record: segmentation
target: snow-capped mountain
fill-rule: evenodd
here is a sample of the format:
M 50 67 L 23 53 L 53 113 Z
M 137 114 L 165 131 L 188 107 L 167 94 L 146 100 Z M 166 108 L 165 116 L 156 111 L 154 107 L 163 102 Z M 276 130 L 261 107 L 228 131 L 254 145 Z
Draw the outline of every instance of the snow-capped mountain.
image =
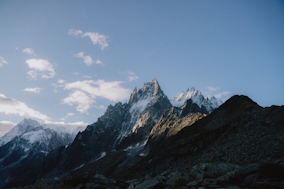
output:
M 268 137 L 274 139 L 271 143 L 276 144 L 273 151 L 262 150 L 264 145 L 259 145 L 258 159 L 243 152 L 249 152 L 263 141 L 263 136 L 274 136 L 276 130 L 281 131 L 283 120 L 281 115 L 284 107 L 276 107 L 262 108 L 246 96 L 234 96 L 209 115 L 205 115 L 222 104 L 220 100 L 214 97 L 204 98 L 201 92 L 192 88 L 176 97 L 171 103 L 161 89 L 156 79 L 144 84 L 139 90 L 135 87 L 128 102 L 124 103 L 119 102 L 109 106 L 104 114 L 94 123 L 88 126 L 83 132 L 79 132 L 71 144 L 57 148 L 50 153 L 46 154 L 53 147 L 45 146 L 46 143 L 57 144 L 61 142 L 52 128 L 31 120 L 24 120 L 9 133 L 2 138 L 5 144 L 0 147 L 0 189 L 3 182 L 8 187 L 26 185 L 27 181 L 45 186 L 52 184 L 63 184 L 75 186 L 89 186 L 85 181 L 102 183 L 100 179 L 94 179 L 94 175 L 99 173 L 108 177 L 121 179 L 117 182 L 107 179 L 112 183 L 118 183 L 125 188 L 121 180 L 141 180 L 142 184 L 131 183 L 128 187 L 137 186 L 142 188 L 150 181 L 143 175 L 150 174 L 151 183 L 156 182 L 160 186 L 169 187 L 169 183 L 175 185 L 176 175 L 182 175 L 186 170 L 191 175 L 195 170 L 194 165 L 200 165 L 204 162 L 212 161 L 214 165 L 221 160 L 230 161 L 238 154 L 243 154 L 243 158 L 234 158 L 231 164 L 242 169 L 247 169 L 247 165 L 255 164 L 260 167 L 259 162 L 268 156 L 268 161 L 281 162 L 278 158 L 283 156 L 281 148 L 283 141 L 274 137 Z M 256 145 L 241 145 L 246 138 L 251 139 L 251 143 Z M 235 133 L 236 125 L 244 132 Z M 228 146 L 234 146 L 237 150 L 228 151 Z M 161 176 L 167 178 L 171 182 L 160 180 Z M 256 129 L 259 137 L 247 137 L 254 135 Z M 40 181 L 51 178 L 48 184 Z M 253 174 L 261 174 L 254 169 Z M 243 120 L 250 120 L 247 124 Z M 267 123 L 264 126 L 258 123 Z M 266 129 L 269 125 L 272 130 Z M 265 148 L 269 150 L 269 145 Z M 250 151 L 246 150 L 251 147 Z M 215 179 L 220 175 L 216 175 Z
M 209 114 L 210 113 L 215 109 L 219 107 L 222 103 L 222 101 L 213 96 L 209 99 L 210 98 L 205 98 L 200 91 L 192 87 L 191 89 L 187 89 L 187 91 L 182 93 L 175 97 L 174 98 L 171 102 L 173 106 L 178 107 L 179 107 L 183 106 L 188 99 L 191 99 L 193 104 L 194 103 L 197 104 L 201 109 L 203 105 Z
M 156 79 L 154 79 L 150 82 L 146 83 L 138 90 L 135 88 L 128 102 L 123 104 L 120 102 L 109 106 L 103 116 L 100 117 L 94 124 L 90 125 L 82 132 L 77 135 L 72 144 L 68 146 L 60 164 L 66 169 L 69 170 L 86 163 L 100 158 L 102 154 L 107 154 L 113 151 L 118 150 L 131 149 L 133 146 L 138 147 L 145 145 L 151 130 L 164 112 L 173 106 L 161 89 Z
M 48 169 L 55 171 L 63 172 L 72 170 L 85 164 L 97 160 L 114 152 L 124 152 L 128 155 L 139 155 L 149 139 L 151 131 L 157 122 L 161 119 L 164 113 L 173 108 L 177 110 L 179 116 L 184 116 L 191 112 L 198 112 L 206 114 L 216 108 L 219 104 L 218 100 L 213 97 L 210 99 L 205 99 L 201 92 L 197 91 L 193 88 L 175 98 L 174 102 L 171 103 L 160 87 L 157 80 L 153 79 L 153 81 L 145 83 L 140 89 L 135 88 L 132 93 L 128 102 L 124 103 L 119 102 L 114 105 L 109 105 L 103 116 L 99 117 L 96 122 L 86 127 L 84 131 L 78 133 L 72 143 L 70 141 L 71 136 L 66 134 L 63 128 L 55 128 L 50 125 L 36 122 L 36 121 L 26 119 L 15 127 L 12 131 L 0 138 L 0 166 L 7 166 L 23 161 L 27 157 L 32 159 L 40 153 L 43 159 L 46 155 Z M 48 154 L 51 150 L 56 148 L 52 153 Z M 173 107 L 172 103 L 179 107 Z M 61 148 L 56 147 L 65 146 Z M 17 157 L 13 159 L 10 157 Z
M 20 136 L 33 130 L 34 128 L 39 127 L 40 127 L 40 123 L 34 120 L 30 119 L 24 119 L 23 121 L 18 124 L 11 130 L 3 136 L 0 139 L 0 146 L 2 146 L 9 142 L 10 141 L 14 138 L 18 136 Z
M 52 124 L 41 123 L 35 120 L 25 118 L 25 119 L 18 124 L 11 130 L 7 133 L 4 136 L 0 137 L 0 147 L 6 144 L 12 140 L 16 137 L 18 137 L 26 140 L 30 142 L 31 144 L 37 142 L 44 142 L 47 140 L 44 138 L 50 138 L 50 132 L 56 132 L 60 137 L 65 138 L 71 138 L 65 142 L 70 142 L 74 139 L 78 132 L 84 130 L 84 127 L 78 127 L 74 129 L 66 129 L 65 127 Z
M 32 159 L 36 156 L 37 157 L 42 157 L 47 155 L 50 151 L 55 149 L 61 146 L 69 145 L 73 141 L 75 137 L 75 132 L 71 133 L 67 131 L 64 127 L 53 126 L 36 121 L 31 119 L 25 119 L 18 124 L 10 131 L 0 138 L 0 175 L 1 171 L 9 169 L 19 164 L 26 159 Z
M 147 112 L 151 113 L 151 119 L 153 122 L 157 122 L 161 115 L 165 109 L 169 109 L 171 106 L 167 97 L 160 88 L 160 87 L 157 80 L 153 78 L 152 82 L 145 83 L 142 87 L 142 88 L 137 91 L 137 88 L 135 88 L 131 95 L 130 99 L 128 103 L 129 104 L 129 108 L 130 120 L 127 120 L 123 123 L 129 126 L 125 129 L 125 134 L 128 135 L 132 133 L 137 131 L 142 125 L 143 127 L 143 121 L 145 121 L 145 117 L 142 116 L 142 114 L 146 114 Z M 156 111 L 151 110 L 154 105 L 156 105 L 155 110 Z M 163 109 L 159 110 L 156 106 L 159 106 Z

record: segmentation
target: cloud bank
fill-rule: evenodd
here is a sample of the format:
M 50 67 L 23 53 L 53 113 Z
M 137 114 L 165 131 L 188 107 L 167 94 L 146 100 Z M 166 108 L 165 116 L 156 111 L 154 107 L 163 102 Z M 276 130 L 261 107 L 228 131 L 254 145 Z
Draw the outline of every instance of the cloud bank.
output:
M 42 121 L 42 124 L 49 128 L 58 128 L 62 127 L 66 129 L 67 131 L 71 133 L 71 132 L 78 131 L 76 132 L 80 131 L 83 131 L 89 123 L 86 123 L 82 121 L 78 122 L 71 123 L 59 122 L 44 121 L 43 123 Z
M 63 87 L 66 90 L 71 90 L 72 92 L 67 97 L 62 100 L 62 104 L 66 104 L 72 106 L 76 106 L 76 110 L 81 113 L 87 113 L 87 112 L 95 102 L 95 99 L 99 97 L 99 98 L 103 98 L 114 102 L 121 101 L 128 99 L 131 92 L 130 90 L 122 87 L 121 84 L 124 82 L 120 81 L 110 81 L 110 82 L 102 80 L 85 80 L 83 81 L 78 81 L 70 83 L 65 83 Z
M 50 120 L 50 118 L 46 115 L 39 112 L 28 107 L 26 104 L 15 99 L 6 97 L 4 94 L 0 94 L 0 113 L 9 114 L 13 114 L 18 115 L 23 117 L 27 117 L 34 118 L 41 120 Z

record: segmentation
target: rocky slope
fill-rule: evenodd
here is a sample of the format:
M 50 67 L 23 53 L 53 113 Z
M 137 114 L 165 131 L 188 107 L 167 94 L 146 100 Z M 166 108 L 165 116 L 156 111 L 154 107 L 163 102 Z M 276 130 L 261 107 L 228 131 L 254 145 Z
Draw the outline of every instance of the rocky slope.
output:
M 46 174 L 31 187 L 55 187 L 59 185 L 62 188 L 139 188 L 147 189 L 152 188 L 226 188 L 230 189 L 251 188 L 284 188 L 284 106 L 261 107 L 247 97 L 235 95 L 207 116 L 198 112 L 196 113 L 191 112 L 182 116 L 179 108 L 173 107 L 164 113 L 154 126 L 150 133 L 150 137 L 142 152 L 130 157 L 127 151 L 113 151 L 98 160 L 73 171 L 66 176 L 56 180 Z M 14 183 L 24 183 L 15 179 Z M 62 152 L 66 148 L 61 148 Z
M 165 97 L 156 81 L 146 83 L 140 90 L 134 90 L 128 103 L 123 104 L 119 103 L 109 107 L 104 116 L 77 136 L 73 144 L 67 148 L 63 147 L 53 151 L 45 158 L 39 170 L 29 174 L 25 177 L 15 179 L 8 186 L 21 186 L 29 179 L 36 183 L 31 187 L 47 185 L 51 187 L 59 186 L 73 188 L 199 188 L 284 188 L 284 106 L 273 106 L 263 108 L 246 96 L 240 95 L 233 96 L 218 108 L 208 115 L 205 106 L 201 107 L 188 98 L 181 107 L 173 107 Z M 65 167 L 72 159 L 76 152 L 78 159 L 70 163 L 71 167 Z M 42 179 L 36 179 L 30 176 L 40 173 Z M 103 140 L 110 141 L 105 147 Z M 83 155 L 89 158 L 82 161 Z M 78 166 L 74 169 L 74 164 Z
M 122 171 L 119 175 L 127 176 L 123 179 L 139 178 L 143 175 L 150 175 L 157 180 L 164 176 L 164 182 L 171 177 L 171 173 L 175 173 L 175 179 L 182 178 L 182 185 L 190 188 L 199 186 L 218 185 L 214 188 L 221 188 L 225 185 L 234 185 L 242 188 L 254 185 L 261 188 L 279 188 L 283 187 L 283 179 L 284 137 L 284 106 L 274 106 L 266 108 L 262 108 L 246 96 L 234 96 L 219 107 L 216 111 L 191 125 L 192 126 L 185 127 L 176 134 L 165 139 L 157 148 L 142 159 L 138 163 L 131 167 Z M 207 185 L 205 179 L 213 179 Z M 273 173 L 272 168 L 277 172 Z

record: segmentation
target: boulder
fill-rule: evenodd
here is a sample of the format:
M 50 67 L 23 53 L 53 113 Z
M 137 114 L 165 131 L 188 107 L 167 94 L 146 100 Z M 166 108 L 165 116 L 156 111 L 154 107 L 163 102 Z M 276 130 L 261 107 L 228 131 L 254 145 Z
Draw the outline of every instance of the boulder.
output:
M 190 182 L 186 185 L 189 187 L 194 187 L 198 185 L 200 183 L 196 180 Z
M 177 179 L 181 177 L 182 174 L 178 172 L 174 172 L 169 175 L 167 180 L 165 184 L 167 186 L 174 186 Z
M 137 189 L 151 189 L 155 188 L 162 183 L 160 183 L 160 182 L 154 179 L 150 179 L 146 180 L 134 188 Z
M 248 175 L 244 180 L 241 185 L 243 187 L 250 187 L 253 183 L 257 181 L 259 174 L 250 174 L 252 175 Z
M 235 174 L 237 176 L 243 176 L 253 173 L 257 172 L 259 168 L 259 164 L 255 163 L 253 164 L 249 164 L 249 165 L 244 167 L 237 170 Z
M 221 176 L 217 178 L 216 177 L 217 184 L 223 185 L 226 184 L 230 183 L 231 179 L 235 176 L 235 171 L 233 171 L 226 173 L 227 174 Z
M 235 170 L 239 168 L 239 166 L 234 164 L 228 163 L 201 163 L 199 164 L 198 164 L 193 167 L 192 168 L 189 174 L 192 178 L 196 178 L 198 176 L 196 175 L 202 174 L 203 176 L 203 178 L 216 178 L 220 176 L 224 175 L 229 172 Z

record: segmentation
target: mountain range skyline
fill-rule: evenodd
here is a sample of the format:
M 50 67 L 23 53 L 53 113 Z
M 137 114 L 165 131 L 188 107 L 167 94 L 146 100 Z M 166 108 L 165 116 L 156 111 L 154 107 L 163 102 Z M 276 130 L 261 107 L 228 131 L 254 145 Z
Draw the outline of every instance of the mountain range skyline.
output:
M 108 188 L 125 188 L 129 187 L 140 188 L 152 188 L 153 186 L 183 188 L 194 188 L 198 186 L 217 188 L 231 187 L 244 188 L 251 186 L 257 186 L 282 188 L 284 168 L 283 161 L 284 106 L 261 107 L 246 95 L 234 95 L 223 103 L 217 98 L 204 98 L 201 92 L 192 88 L 182 93 L 171 102 L 161 88 L 157 80 L 154 79 L 150 82 L 145 83 L 140 89 L 135 88 L 131 94 L 128 101 L 124 103 L 118 102 L 114 105 L 109 105 L 104 114 L 77 134 L 68 132 L 64 128 L 56 127 L 51 128 L 32 119 L 25 119 L 7 134 L 0 138 L 0 176 L 0 188 L 19 187 L 31 187 L 56 186 L 74 188 L 89 186 Z M 195 169 L 200 166 L 200 170 Z
M 192 88 L 186 90 L 186 92 L 182 92 L 171 100 L 172 99 L 169 99 L 172 105 L 176 107 L 181 107 L 188 99 L 192 99 L 194 103 L 195 103 L 200 107 L 203 105 L 205 105 L 208 112 L 210 112 L 214 109 L 215 109 L 223 103 L 220 99 L 215 98 L 215 96 L 213 96 L 209 99 L 207 96 L 207 100 L 204 96 L 198 89 L 197 91 L 194 87 L 190 87 Z M 86 128 L 86 126 L 91 124 L 97 120 L 95 120 L 91 123 L 82 123 L 84 122 L 72 123 L 57 122 L 47 121 L 42 121 L 34 119 L 28 118 L 22 118 L 24 119 L 20 122 L 16 124 L 10 123 L 11 122 L 6 122 L 6 124 L 10 124 L 11 126 L 6 129 L 1 130 L 0 137 L 3 136 L 9 132 L 16 126 L 27 120 L 31 120 L 31 122 L 36 124 L 37 125 L 41 125 L 47 128 L 55 129 L 59 129 L 61 128 L 67 132 L 71 133 L 78 128 Z M 153 78 L 152 82 L 154 81 L 159 85 L 157 80 Z M 131 101 L 132 95 L 134 94 L 133 92 L 129 97 Z M 137 92 L 137 88 L 133 90 Z M 145 85 L 145 82 L 142 87 L 142 89 Z M 213 102 L 216 105 L 212 104 L 209 104 Z M 108 105 L 112 107 L 112 104 Z M 211 102 L 212 98 L 214 100 Z
M 127 101 L 133 89 L 141 87 L 144 83 L 156 78 L 167 96 L 171 100 L 189 87 L 196 87 L 206 98 L 214 95 L 223 101 L 236 94 L 246 95 L 258 102 L 262 107 L 284 104 L 283 67 L 284 56 L 281 49 L 284 49 L 284 2 L 279 0 L 273 1 L 257 0 L 247 1 L 208 1 L 164 2 L 160 1 L 152 2 L 102 2 L 89 0 L 82 2 L 59 1 L 40 2 L 33 0 L 27 2 L 19 1 L 4 1 L 0 2 L 1 43 L 0 49 L 0 131 L 4 133 L 26 117 L 61 125 L 87 125 L 92 123 L 104 113 L 109 104 Z
M 25 119 L 14 127 L 14 128 L 2 137 L 0 137 L 0 169 L 1 174 L 11 174 L 11 178 L 7 175 L 10 180 L 18 174 L 13 174 L 11 170 L 19 168 L 20 170 L 25 169 L 29 169 L 36 164 L 25 164 L 26 160 L 32 162 L 34 158 L 40 161 L 64 147 L 64 158 L 59 160 L 59 164 L 63 171 L 75 169 L 87 163 L 98 160 L 108 155 L 114 151 L 126 151 L 130 157 L 141 151 L 146 145 L 154 125 L 169 111 L 176 110 L 178 112 L 178 117 L 182 117 L 190 112 L 199 114 L 198 119 L 213 111 L 221 105 L 221 101 L 214 97 L 205 99 L 201 92 L 192 88 L 179 95 L 171 101 L 168 98 L 164 93 L 156 78 L 151 81 L 146 83 L 139 89 L 135 88 L 129 98 L 128 102 L 123 103 L 119 102 L 114 105 L 109 105 L 104 114 L 93 123 L 85 127 L 71 129 L 36 121 L 31 119 Z M 3 176 L 0 179 L 0 188 L 3 183 L 9 183 Z M 50 162 L 55 162 L 55 159 Z

